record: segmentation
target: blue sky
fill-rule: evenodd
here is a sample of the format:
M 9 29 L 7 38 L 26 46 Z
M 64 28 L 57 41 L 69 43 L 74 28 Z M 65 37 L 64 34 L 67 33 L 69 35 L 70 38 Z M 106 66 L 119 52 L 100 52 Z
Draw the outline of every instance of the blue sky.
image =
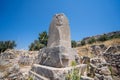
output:
M 38 34 L 43 31 L 48 31 L 50 22 L 51 22 L 52 16 L 57 13 L 63 13 L 68 17 L 70 25 L 71 33 L 71 39 L 77 41 L 82 39 L 82 38 L 95 35 L 109 32 L 113 31 L 117 31 L 120 30 L 120 0 L 0 0 L 0 40 L 4 40 L 2 41 L 9 40 L 15 40 L 17 44 L 17 49 L 27 49 L 31 42 L 38 38 Z

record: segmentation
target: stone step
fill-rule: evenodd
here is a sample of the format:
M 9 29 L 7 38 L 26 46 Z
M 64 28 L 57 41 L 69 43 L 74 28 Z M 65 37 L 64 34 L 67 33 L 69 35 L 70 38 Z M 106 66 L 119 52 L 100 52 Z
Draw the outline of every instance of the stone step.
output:
M 70 71 L 74 68 L 79 68 L 80 70 L 81 65 L 78 65 L 74 67 L 71 67 L 59 68 L 52 67 L 40 65 L 38 64 L 34 64 L 31 70 L 32 71 L 35 73 L 37 73 L 37 74 L 45 77 L 51 80 L 64 80 L 65 77 L 68 72 Z
M 51 80 L 47 78 L 36 73 L 32 71 L 29 72 L 32 77 L 33 75 L 33 80 Z
M 59 68 L 47 66 L 37 64 L 33 64 L 33 67 L 38 67 L 45 68 L 53 70 L 69 70 L 73 68 L 72 66 L 63 68 Z M 80 64 L 74 67 L 77 68 L 82 67 L 80 66 L 84 64 Z

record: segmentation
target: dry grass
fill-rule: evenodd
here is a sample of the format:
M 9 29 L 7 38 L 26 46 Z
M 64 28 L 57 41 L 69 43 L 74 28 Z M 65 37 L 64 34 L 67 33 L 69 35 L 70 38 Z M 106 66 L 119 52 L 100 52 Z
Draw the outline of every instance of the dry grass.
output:
M 80 47 L 77 47 L 76 49 L 80 56 L 84 56 L 93 57 L 95 55 L 91 54 L 90 48 L 89 47 L 93 45 L 98 45 L 103 44 L 107 47 L 111 45 L 120 45 L 120 39 L 116 39 L 118 38 L 110 40 L 103 42 L 97 42 L 92 44 L 88 44 Z
M 107 47 L 111 45 L 120 45 L 120 39 L 111 39 L 113 40 L 109 40 L 103 43 L 107 46 Z
M 7 64 L 9 65 L 0 66 L 0 71 L 4 71 L 13 65 L 14 64 Z

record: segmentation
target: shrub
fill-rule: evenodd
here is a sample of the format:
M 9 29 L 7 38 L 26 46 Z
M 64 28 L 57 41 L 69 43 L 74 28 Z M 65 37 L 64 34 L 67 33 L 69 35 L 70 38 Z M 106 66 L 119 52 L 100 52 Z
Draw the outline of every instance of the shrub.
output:
M 111 36 L 112 40 L 114 38 L 120 38 L 120 34 L 115 34 Z
M 94 37 L 93 37 L 89 39 L 88 42 L 90 44 L 95 43 L 93 42 L 97 42 L 96 41 Z
M 72 71 L 70 71 L 66 77 L 66 80 L 80 80 L 80 78 L 79 69 L 75 68 L 76 64 L 75 60 L 74 62 L 73 60 L 71 63 L 72 68 L 73 67 Z
M 73 40 L 71 41 L 72 47 L 73 48 L 77 47 L 77 44 L 75 40 Z
M 108 40 L 109 39 L 107 35 L 105 34 L 103 35 L 102 35 L 96 40 L 99 41 L 103 41 L 101 42 Z
M 84 40 L 82 40 L 81 43 L 82 46 L 86 44 Z
M 33 78 L 31 76 L 27 79 L 29 80 L 33 80 Z

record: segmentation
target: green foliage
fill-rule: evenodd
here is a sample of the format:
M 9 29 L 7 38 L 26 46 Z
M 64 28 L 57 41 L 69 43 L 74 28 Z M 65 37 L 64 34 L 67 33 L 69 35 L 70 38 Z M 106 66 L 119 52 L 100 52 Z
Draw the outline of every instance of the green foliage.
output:
M 103 42 L 109 40 L 115 39 L 116 38 L 120 38 L 120 32 L 114 32 L 106 34 L 90 37 L 87 37 L 81 40 L 80 43 L 77 43 L 76 41 L 76 45 L 74 40 L 73 42 L 72 40 L 72 47 L 76 47 L 83 46 L 87 44 L 92 44 L 96 42 Z
M 75 61 L 72 61 L 71 64 L 72 68 L 73 67 L 72 71 L 69 72 L 66 77 L 66 80 L 80 80 L 80 78 L 79 69 L 74 67 L 77 65 Z
M 39 38 L 38 38 L 40 43 L 43 44 L 45 45 L 43 46 L 47 46 L 48 36 L 46 31 L 43 32 L 39 34 Z
M 34 78 L 30 77 L 26 80 L 34 80 L 32 79 Z
M 103 35 L 101 35 L 97 40 L 97 41 L 101 41 L 101 42 L 105 41 L 109 39 L 107 35 L 105 34 Z
M 72 47 L 73 48 L 77 47 L 77 45 L 76 41 L 73 40 L 71 41 Z
M 84 39 L 83 41 L 82 39 L 81 44 L 82 46 L 86 44 Z
M 109 39 L 120 38 L 120 34 L 115 34 L 111 36 L 110 35 Z
M 66 76 L 66 80 L 80 80 L 80 75 L 78 75 L 79 73 L 80 72 L 76 69 L 74 69 L 71 73 Z
M 75 61 L 72 61 L 71 63 L 71 67 L 72 65 L 73 67 L 77 65 Z
M 38 50 L 46 46 L 47 46 L 48 36 L 46 31 L 45 31 L 41 33 L 40 32 L 38 39 L 39 40 L 34 40 L 33 44 L 32 42 L 31 45 L 29 47 L 30 52 L 31 51 Z
M 16 45 L 15 41 L 9 41 L 11 40 L 7 41 L 0 41 L 0 52 L 3 52 L 7 49 L 14 49 L 12 48 L 16 47 Z
M 95 43 L 93 42 L 97 42 L 96 41 L 94 37 L 93 37 L 89 39 L 88 42 L 90 44 Z
M 96 39 L 94 38 L 96 37 L 90 37 L 86 39 L 83 39 L 79 45 L 83 45 L 81 46 L 88 44 L 92 44 L 96 42 L 102 42 L 113 39 L 118 38 L 120 38 L 120 33 L 114 32 L 110 34 L 106 34 L 100 35 L 101 36 Z M 78 45 L 77 44 L 77 46 L 78 46 Z
M 113 70 L 111 65 L 109 66 L 108 67 L 111 73 L 112 78 L 113 76 Z
M 120 38 L 120 34 L 114 34 L 110 36 L 108 36 L 105 34 L 101 36 L 97 39 L 97 41 L 101 41 L 101 42 L 113 39 L 118 38 Z

